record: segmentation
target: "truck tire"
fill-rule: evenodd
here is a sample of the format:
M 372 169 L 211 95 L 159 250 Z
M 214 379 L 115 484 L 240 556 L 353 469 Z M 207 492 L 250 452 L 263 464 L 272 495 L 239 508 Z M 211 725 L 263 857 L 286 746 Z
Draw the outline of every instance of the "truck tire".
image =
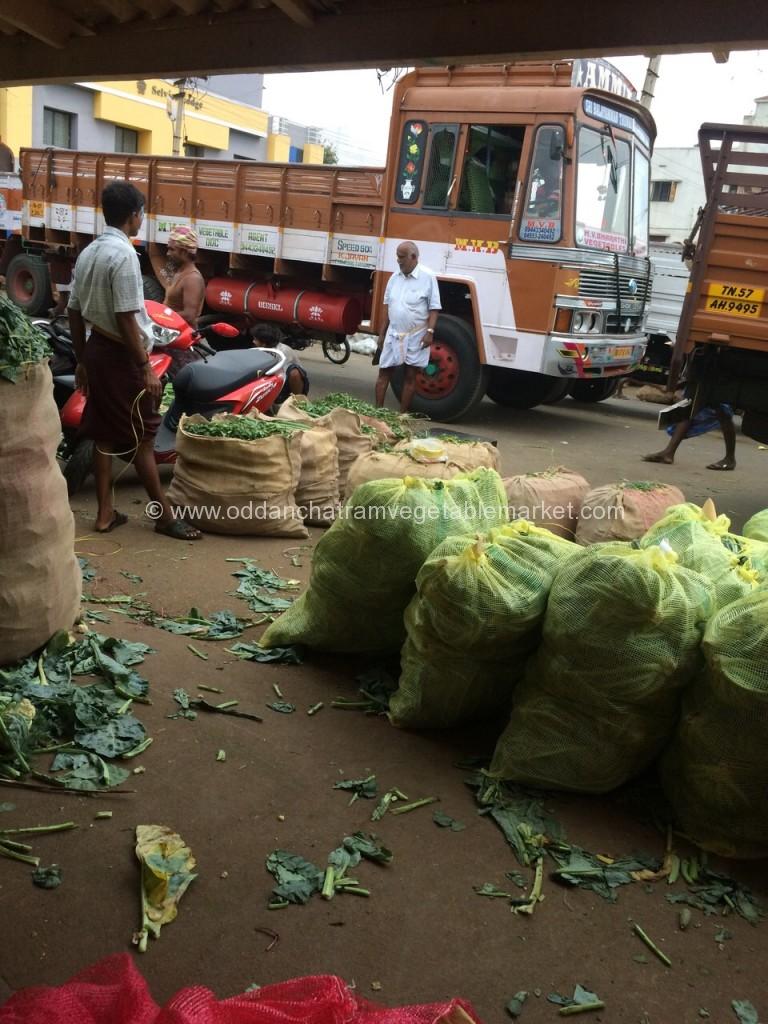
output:
M 163 302 L 165 297 L 165 290 L 155 276 L 151 275 L 142 275 L 142 281 L 144 298 L 152 301 Z
M 533 408 L 543 403 L 554 403 L 564 396 L 569 387 L 568 381 L 546 375 L 533 372 L 493 367 L 490 372 L 490 378 L 487 391 L 488 397 L 496 403 L 509 408 L 524 410 Z
M 613 396 L 618 388 L 620 377 L 594 380 L 581 380 L 572 382 L 570 386 L 570 397 L 580 403 L 597 403 Z
M 470 414 L 482 400 L 487 386 L 488 368 L 479 362 L 475 336 L 471 327 L 463 320 L 453 315 L 445 314 L 438 317 L 428 367 L 417 374 L 417 384 L 411 411 L 425 415 L 439 422 L 455 422 Z M 401 395 L 404 372 L 400 366 L 392 377 L 393 389 L 398 399 Z
M 39 258 L 25 254 L 19 254 L 10 261 L 6 275 L 6 291 L 9 298 L 29 316 L 45 316 L 53 305 L 50 277 L 47 265 Z

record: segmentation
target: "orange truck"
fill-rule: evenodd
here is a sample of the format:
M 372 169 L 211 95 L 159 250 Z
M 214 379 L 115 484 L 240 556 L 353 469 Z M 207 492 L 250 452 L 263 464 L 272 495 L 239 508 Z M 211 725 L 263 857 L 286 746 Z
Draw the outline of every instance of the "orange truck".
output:
M 688 392 L 692 402 L 691 412 L 724 402 L 743 413 L 742 430 L 745 435 L 762 442 L 768 442 L 768 127 L 706 124 L 698 132 L 707 201 L 698 220 L 698 239 L 690 243 L 684 255 L 694 261 L 679 324 L 672 372 L 687 362 Z
M 199 266 L 207 281 L 206 304 L 211 313 L 275 322 L 286 331 L 326 339 L 363 330 L 376 335 L 383 320 L 382 299 L 400 241 L 415 240 L 422 260 L 438 276 L 442 306 L 428 367 L 419 374 L 414 409 L 448 423 L 468 415 L 485 394 L 500 404 L 525 409 L 566 395 L 593 401 L 608 397 L 642 359 L 646 342 L 644 323 L 652 280 L 648 249 L 649 163 L 656 129 L 650 113 L 636 101 L 633 88 L 614 67 L 598 59 L 501 66 L 417 69 L 399 80 L 394 90 L 387 165 L 382 169 L 221 161 L 32 149 L 21 152 L 21 232 L 5 244 L 8 293 L 30 313 L 44 313 L 51 282 L 65 294 L 75 256 L 104 226 L 98 203 L 103 184 L 117 177 L 133 181 L 147 197 L 147 214 L 139 246 L 149 297 L 158 297 L 169 233 L 178 224 L 194 225 L 200 237 Z

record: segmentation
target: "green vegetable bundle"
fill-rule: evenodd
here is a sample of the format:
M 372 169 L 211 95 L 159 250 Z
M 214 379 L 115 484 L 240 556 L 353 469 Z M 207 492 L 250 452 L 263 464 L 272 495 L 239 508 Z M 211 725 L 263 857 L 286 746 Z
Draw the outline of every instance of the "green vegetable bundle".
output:
M 314 418 L 326 415 L 336 408 L 344 408 L 361 416 L 377 420 L 386 424 L 397 440 L 410 439 L 412 432 L 412 425 L 411 418 L 385 408 L 376 407 L 369 403 L 345 393 L 332 393 L 316 401 L 305 401 L 301 402 L 301 408 Z
M 20 370 L 24 365 L 37 363 L 49 357 L 51 352 L 46 336 L 34 326 L 18 307 L 5 296 L 0 295 L 0 377 L 14 384 Z
M 298 430 L 307 429 L 303 424 L 283 420 L 255 418 L 242 415 L 226 415 L 206 422 L 187 422 L 185 428 L 187 433 L 198 436 L 242 440 L 257 440 L 278 435 L 289 435 Z

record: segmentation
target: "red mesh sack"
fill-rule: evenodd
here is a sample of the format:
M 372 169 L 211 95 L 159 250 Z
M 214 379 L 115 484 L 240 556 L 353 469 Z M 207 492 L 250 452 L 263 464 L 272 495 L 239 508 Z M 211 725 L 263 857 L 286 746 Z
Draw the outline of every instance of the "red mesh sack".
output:
M 210 990 L 197 986 L 181 990 L 161 1009 L 155 1002 L 129 954 L 115 954 L 86 969 L 61 986 L 27 988 L 13 995 L 0 1010 L 0 1024 L 169 1024 L 481 1024 L 467 1003 L 456 999 L 449 1002 L 392 1009 L 383 1008 L 359 997 L 337 976 L 320 976 L 301 978 L 275 984 L 225 1000 L 217 1000 Z

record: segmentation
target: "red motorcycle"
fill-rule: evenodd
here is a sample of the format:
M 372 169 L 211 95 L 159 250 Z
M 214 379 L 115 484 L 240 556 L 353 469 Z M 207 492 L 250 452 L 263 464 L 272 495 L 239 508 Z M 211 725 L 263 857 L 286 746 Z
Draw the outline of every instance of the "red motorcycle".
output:
M 265 412 L 271 408 L 284 386 L 286 357 L 276 349 L 252 349 L 217 351 L 208 343 L 211 336 L 226 339 L 238 336 L 238 329 L 227 323 L 213 323 L 200 330 L 194 329 L 177 313 L 158 302 L 147 300 L 145 304 L 152 323 L 154 342 L 149 358 L 152 369 L 161 381 L 172 384 L 174 396 L 171 405 L 165 412 L 154 442 L 155 461 L 160 464 L 174 463 L 176 456 L 176 433 L 182 415 L 201 414 L 209 418 L 220 412 L 242 414 L 255 409 Z M 86 399 L 75 387 L 75 356 L 70 334 L 58 321 L 34 321 L 49 337 L 54 354 L 51 362 L 54 384 L 54 397 L 60 413 L 63 438 L 59 453 L 70 496 L 78 491 L 92 471 L 94 443 L 78 436 Z M 187 363 L 169 379 L 174 353 L 187 353 L 193 349 L 202 359 Z

